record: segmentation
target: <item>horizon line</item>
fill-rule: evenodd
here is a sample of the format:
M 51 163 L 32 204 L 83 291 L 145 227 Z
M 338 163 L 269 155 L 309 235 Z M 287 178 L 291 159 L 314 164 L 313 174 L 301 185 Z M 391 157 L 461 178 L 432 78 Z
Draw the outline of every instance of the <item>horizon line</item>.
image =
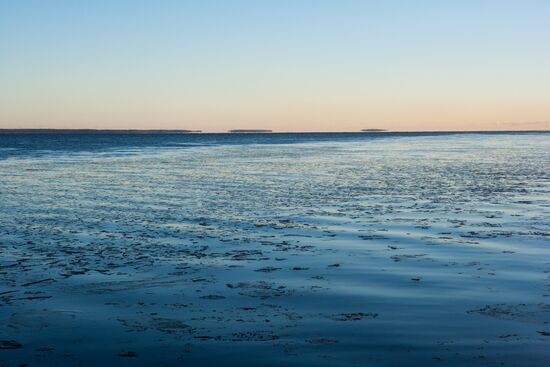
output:
M 493 130 L 393 130 L 371 131 L 355 130 L 351 131 L 347 130 L 343 131 L 276 131 L 265 129 L 233 129 L 222 131 L 208 131 L 185 129 L 108 129 L 86 128 L 0 128 L 0 134 L 19 133 L 40 133 L 44 132 L 57 133 L 70 133 L 87 132 L 110 133 L 156 133 L 161 134 L 165 133 L 176 134 L 229 134 L 233 135 L 238 134 L 262 134 L 266 135 L 273 134 L 340 134 L 350 133 L 373 134 L 402 133 L 496 133 L 500 132 L 504 133 L 525 132 L 550 132 L 550 129 Z

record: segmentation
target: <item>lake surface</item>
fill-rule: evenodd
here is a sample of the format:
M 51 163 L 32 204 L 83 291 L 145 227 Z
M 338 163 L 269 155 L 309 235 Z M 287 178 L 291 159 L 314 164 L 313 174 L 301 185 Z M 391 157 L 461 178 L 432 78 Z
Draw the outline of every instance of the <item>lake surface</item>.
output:
M 550 359 L 550 133 L 386 133 L 378 134 L 268 134 L 124 135 L 46 134 L 0 135 L 0 366 L 485 366 L 548 366 Z

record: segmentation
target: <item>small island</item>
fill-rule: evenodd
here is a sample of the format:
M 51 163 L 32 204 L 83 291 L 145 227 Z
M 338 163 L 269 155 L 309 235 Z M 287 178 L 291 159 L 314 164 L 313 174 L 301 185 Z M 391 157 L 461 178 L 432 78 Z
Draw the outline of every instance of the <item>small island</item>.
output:
M 227 132 L 232 133 L 271 133 L 272 131 L 273 130 L 255 129 L 233 129 L 235 130 L 230 130 Z
M 387 130 L 383 129 L 371 128 L 369 129 L 362 129 L 361 132 L 365 132 L 369 133 L 376 132 L 387 132 Z

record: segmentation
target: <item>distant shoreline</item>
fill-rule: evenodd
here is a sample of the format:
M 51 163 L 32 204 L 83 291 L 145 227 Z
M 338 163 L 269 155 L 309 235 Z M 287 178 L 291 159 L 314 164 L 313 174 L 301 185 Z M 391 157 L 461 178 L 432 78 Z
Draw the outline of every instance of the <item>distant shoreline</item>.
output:
M 160 129 L 150 130 L 128 129 L 51 129 L 47 128 L 41 129 L 30 129 L 26 128 L 18 129 L 4 129 L 0 128 L 0 135 L 19 134 L 125 134 L 129 135 L 150 134 L 228 134 L 232 135 L 239 134 L 262 134 L 266 135 L 277 134 L 351 134 L 382 135 L 422 133 L 429 134 L 456 134 L 511 133 L 550 133 L 550 130 L 466 130 L 462 131 L 458 130 L 443 130 L 439 131 L 435 130 L 430 131 L 414 130 L 407 131 L 379 130 L 339 131 L 301 131 L 297 132 L 287 131 L 257 130 L 230 130 L 226 132 L 204 132 L 200 130 L 164 130 Z
M 160 129 L 150 130 L 128 129 L 124 130 L 125 129 L 53 129 L 46 128 L 42 129 L 0 129 L 0 134 L 50 134 L 181 134 L 202 133 L 202 130 L 164 130 Z

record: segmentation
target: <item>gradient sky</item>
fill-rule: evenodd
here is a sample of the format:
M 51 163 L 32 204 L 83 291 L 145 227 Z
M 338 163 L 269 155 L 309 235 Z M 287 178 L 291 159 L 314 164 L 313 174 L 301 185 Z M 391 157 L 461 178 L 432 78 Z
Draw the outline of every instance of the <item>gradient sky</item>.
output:
M 550 129 L 550 0 L 195 0 L 0 0 L 0 128 L 46 127 L 65 128 L 201 129 L 205 131 L 222 131 L 234 128 L 261 128 L 282 131 L 352 131 L 364 128 L 383 128 L 395 130 L 479 130 Z

